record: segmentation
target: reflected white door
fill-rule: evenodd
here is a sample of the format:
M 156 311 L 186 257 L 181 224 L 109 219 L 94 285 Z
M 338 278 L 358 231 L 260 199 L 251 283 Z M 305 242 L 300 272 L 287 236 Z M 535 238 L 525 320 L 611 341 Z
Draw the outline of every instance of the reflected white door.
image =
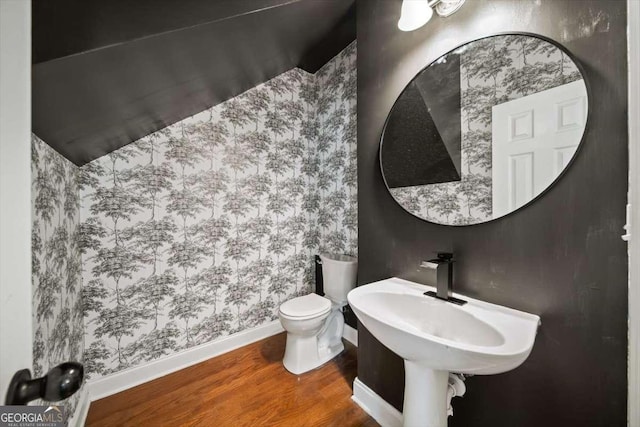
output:
M 582 79 L 574 82 L 494 106 L 492 110 L 492 178 L 493 218 L 500 217 L 524 205 L 548 187 L 569 163 L 579 145 L 586 123 L 587 101 L 586 88 Z

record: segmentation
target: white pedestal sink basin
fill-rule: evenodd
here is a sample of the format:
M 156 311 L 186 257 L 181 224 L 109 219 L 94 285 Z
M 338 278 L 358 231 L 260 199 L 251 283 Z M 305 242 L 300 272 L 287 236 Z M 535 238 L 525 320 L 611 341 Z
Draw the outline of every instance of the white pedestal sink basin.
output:
M 465 300 L 467 304 L 460 306 L 425 295 L 424 292 L 435 288 L 396 278 L 391 278 L 358 287 L 348 294 L 348 301 L 361 323 L 383 344 L 405 360 L 405 395 L 403 409 L 404 427 L 445 427 L 447 423 L 447 390 L 449 373 L 476 374 L 495 374 L 512 370 L 524 362 L 532 350 L 540 318 L 535 315 L 455 294 L 455 297 Z

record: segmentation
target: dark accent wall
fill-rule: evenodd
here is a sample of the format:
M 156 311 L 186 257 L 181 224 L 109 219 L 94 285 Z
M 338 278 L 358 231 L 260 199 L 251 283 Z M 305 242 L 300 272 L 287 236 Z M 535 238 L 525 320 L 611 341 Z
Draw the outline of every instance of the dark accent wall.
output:
M 384 177 L 389 188 L 396 188 L 457 181 L 461 181 L 461 107 L 460 56 L 454 53 L 447 55 L 447 61 L 432 63 L 409 83 L 395 102 L 385 125 L 381 155 Z
M 414 81 L 424 100 L 444 143 L 448 153 L 456 169 L 457 175 L 461 174 L 461 90 L 461 63 L 460 56 L 456 53 L 449 53 L 444 61 L 439 60 L 426 68 Z
M 455 286 L 458 293 L 541 315 L 542 323 L 531 357 L 521 366 L 506 374 L 468 378 L 466 397 L 454 399 L 454 415 L 448 424 L 455 427 L 626 426 L 627 296 L 627 264 L 626 245 L 620 238 L 624 226 L 627 185 L 627 127 L 626 2 L 621 0 L 591 1 L 557 0 L 468 0 L 459 12 L 446 19 L 435 16 L 426 26 L 410 34 L 397 30 L 401 1 L 367 0 L 358 4 L 358 124 L 359 284 L 394 276 L 421 281 L 417 265 L 436 251 L 453 251 L 456 255 Z M 583 67 L 590 93 L 590 118 L 581 149 L 565 175 L 551 190 L 530 206 L 507 217 L 484 224 L 464 227 L 439 226 L 417 219 L 402 209 L 386 190 L 378 165 L 378 144 L 385 120 L 397 96 L 418 71 L 447 51 L 470 40 L 501 32 L 530 32 L 542 35 L 565 45 Z M 402 409 L 404 378 L 402 360 L 376 341 L 362 326 L 359 330 L 358 378 L 395 407 Z
M 217 0 L 213 1 L 193 0 L 134 0 L 32 0 L 32 60 L 33 64 L 44 62 L 167 32 L 237 17 L 258 11 L 282 6 L 297 0 Z
M 455 165 L 424 99 L 415 82 L 406 88 L 394 106 L 384 131 L 384 142 L 381 147 L 381 154 L 384 176 L 389 188 L 394 188 L 448 182 L 460 180 L 459 165 Z M 460 149 L 458 140 L 458 154 Z

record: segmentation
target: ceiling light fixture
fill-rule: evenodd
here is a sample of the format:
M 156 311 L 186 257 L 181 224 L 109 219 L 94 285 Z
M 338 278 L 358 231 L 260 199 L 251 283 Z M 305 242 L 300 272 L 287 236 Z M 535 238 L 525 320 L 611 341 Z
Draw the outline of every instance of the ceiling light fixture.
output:
M 403 0 L 401 11 L 401 16 L 398 22 L 398 28 L 402 31 L 413 31 L 425 25 L 431 18 L 433 14 L 433 10 L 429 4 L 428 0 Z
M 434 7 L 439 16 L 446 17 L 456 12 L 466 0 L 403 0 L 400 18 L 398 22 L 398 28 L 403 31 L 413 31 L 425 25 L 432 17 Z

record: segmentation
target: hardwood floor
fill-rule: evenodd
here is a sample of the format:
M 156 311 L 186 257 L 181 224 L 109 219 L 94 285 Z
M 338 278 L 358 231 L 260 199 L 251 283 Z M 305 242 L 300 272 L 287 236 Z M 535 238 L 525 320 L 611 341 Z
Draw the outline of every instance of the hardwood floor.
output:
M 286 336 L 282 333 L 169 375 L 92 403 L 88 415 L 86 426 L 284 426 L 299 427 L 303 426 L 368 427 L 379 425 L 351 400 L 353 381 L 356 375 L 356 347 L 345 341 L 345 351 L 334 359 L 320 368 L 298 376 L 288 373 L 282 365 Z

